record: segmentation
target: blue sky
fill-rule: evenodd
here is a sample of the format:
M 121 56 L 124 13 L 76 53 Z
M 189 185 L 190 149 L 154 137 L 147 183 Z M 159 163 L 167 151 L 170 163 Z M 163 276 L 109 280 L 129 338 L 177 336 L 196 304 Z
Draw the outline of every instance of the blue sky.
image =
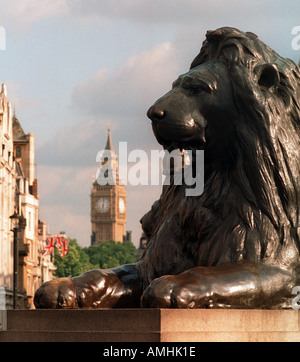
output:
M 187 71 L 192 60 L 198 53 L 207 30 L 225 26 L 231 26 L 256 33 L 262 40 L 283 56 L 299 62 L 300 52 L 292 49 L 292 28 L 300 25 L 300 0 L 294 0 L 234 0 L 230 1 L 210 0 L 38 0 L 0 0 L 0 25 L 6 30 L 6 50 L 0 50 L 0 81 L 7 84 L 8 96 L 25 131 L 34 133 L 36 138 L 36 156 L 40 202 L 40 218 L 49 223 L 50 232 L 55 233 L 64 230 L 70 237 L 76 237 L 81 245 L 90 245 L 90 186 L 97 169 L 96 154 L 105 145 L 107 122 L 111 123 L 112 137 L 116 150 L 119 141 L 127 141 L 129 149 L 141 148 L 145 150 L 160 149 L 152 134 L 150 122 L 146 116 L 146 112 L 153 102 L 169 89 L 172 82 L 179 74 Z M 128 187 L 128 216 L 127 229 L 133 230 L 134 243 L 137 243 L 140 236 L 139 219 L 150 207 L 161 191 L 156 187 Z

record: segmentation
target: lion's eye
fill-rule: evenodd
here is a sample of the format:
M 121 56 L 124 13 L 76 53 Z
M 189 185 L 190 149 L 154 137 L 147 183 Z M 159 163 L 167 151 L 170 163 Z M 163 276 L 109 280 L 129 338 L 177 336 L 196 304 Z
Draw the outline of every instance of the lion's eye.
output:
M 207 84 L 203 82 L 199 82 L 201 83 L 194 84 L 189 87 L 192 95 L 199 95 L 205 93 L 212 93 L 212 88 Z
M 196 87 L 191 87 L 191 94 L 194 95 L 198 95 L 202 94 L 209 91 L 208 90 L 208 89 L 203 88 L 205 87 L 199 86 L 194 86 Z
M 186 77 L 182 80 L 181 85 L 181 87 L 189 91 L 191 95 L 199 95 L 205 93 L 210 93 L 213 91 L 212 90 L 211 86 L 201 79 L 197 78 Z

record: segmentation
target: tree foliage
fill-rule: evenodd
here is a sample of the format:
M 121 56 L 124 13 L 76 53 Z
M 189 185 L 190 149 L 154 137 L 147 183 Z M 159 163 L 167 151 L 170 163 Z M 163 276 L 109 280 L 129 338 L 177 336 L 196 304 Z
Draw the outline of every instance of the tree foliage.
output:
M 90 262 L 94 267 L 103 269 L 110 268 L 121 265 L 136 262 L 136 250 L 132 242 L 126 242 L 122 243 L 113 241 L 111 241 L 102 243 L 97 246 L 92 246 L 83 250 L 89 255 Z
M 132 242 L 127 242 L 121 243 L 112 241 L 104 242 L 97 246 L 93 246 L 85 248 L 80 247 L 75 239 L 71 239 L 69 245 L 69 252 L 63 257 L 61 257 L 55 248 L 55 258 L 54 263 L 56 267 L 55 276 L 58 277 L 77 276 L 91 269 L 103 269 L 110 268 L 121 265 L 136 262 L 136 250 Z
M 56 267 L 55 276 L 58 277 L 62 277 L 75 276 L 79 275 L 88 270 L 92 267 L 89 261 L 89 257 L 84 251 L 77 243 L 76 239 L 71 239 L 68 248 L 68 253 L 62 258 L 56 248 L 55 253 L 54 263 Z

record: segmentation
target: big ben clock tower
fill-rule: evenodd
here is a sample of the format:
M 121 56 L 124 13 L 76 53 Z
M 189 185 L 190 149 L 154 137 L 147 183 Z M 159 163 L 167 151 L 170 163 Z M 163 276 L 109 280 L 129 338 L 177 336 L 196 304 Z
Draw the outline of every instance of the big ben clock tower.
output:
M 100 162 L 100 169 L 104 167 L 107 179 L 107 183 L 99 182 L 98 178 L 92 183 L 91 200 L 91 222 L 92 228 L 91 245 L 98 245 L 99 243 L 112 240 L 122 242 L 126 232 L 126 190 L 124 185 L 120 185 L 119 181 L 118 160 L 113 148 L 111 140 L 110 130 L 108 127 L 108 135 L 104 153 Z M 113 176 L 114 182 L 108 177 L 109 175 Z M 104 156 L 107 151 L 110 157 Z

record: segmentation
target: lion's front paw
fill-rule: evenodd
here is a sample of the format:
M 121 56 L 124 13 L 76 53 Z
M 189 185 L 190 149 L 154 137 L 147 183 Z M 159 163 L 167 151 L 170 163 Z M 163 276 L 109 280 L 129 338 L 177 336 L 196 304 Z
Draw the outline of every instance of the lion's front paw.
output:
M 34 304 L 37 309 L 44 309 L 67 308 L 75 308 L 76 304 L 76 297 L 75 288 L 71 278 L 62 278 L 54 280 L 44 283 L 36 292 L 34 298 Z
M 147 308 L 171 308 L 171 299 L 172 287 L 173 283 L 171 281 L 172 276 L 164 276 L 154 280 L 146 289 L 143 294 L 141 300 L 141 306 Z
M 151 308 L 205 308 L 209 305 L 212 294 L 209 284 L 203 283 L 203 280 L 194 280 L 192 273 L 185 273 L 176 276 L 170 275 L 161 277 L 153 281 L 144 292 L 141 301 L 141 306 Z

